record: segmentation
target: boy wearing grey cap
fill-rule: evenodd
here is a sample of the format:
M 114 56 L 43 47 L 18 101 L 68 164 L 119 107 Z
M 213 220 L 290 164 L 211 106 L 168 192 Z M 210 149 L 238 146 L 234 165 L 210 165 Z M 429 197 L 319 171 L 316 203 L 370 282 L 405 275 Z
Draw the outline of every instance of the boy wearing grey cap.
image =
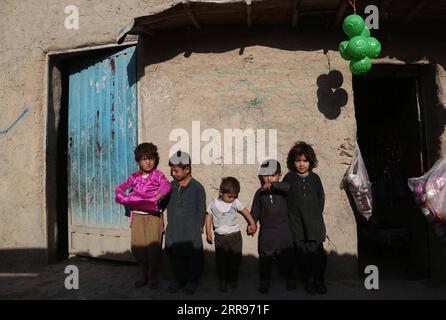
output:
M 260 285 L 258 290 L 262 293 L 268 293 L 270 287 L 270 283 L 272 271 L 272 265 L 274 258 L 278 261 L 280 269 L 286 279 L 286 286 L 287 290 L 292 290 L 296 289 L 296 283 L 294 258 L 293 239 L 288 219 L 287 208 L 287 196 L 289 189 L 289 184 L 285 182 L 279 182 L 281 174 L 281 167 L 279 161 L 270 159 L 263 162 L 259 170 L 258 176 L 262 186 L 256 191 L 253 201 L 251 211 L 253 217 L 256 223 L 260 221 L 260 227 L 258 244 L 260 279 Z

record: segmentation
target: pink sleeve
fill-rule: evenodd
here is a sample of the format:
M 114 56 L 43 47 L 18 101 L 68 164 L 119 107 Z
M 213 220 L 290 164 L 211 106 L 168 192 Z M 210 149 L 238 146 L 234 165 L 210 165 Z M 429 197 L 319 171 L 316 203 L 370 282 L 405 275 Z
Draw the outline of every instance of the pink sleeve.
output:
M 163 173 L 160 171 L 159 171 L 160 173 L 158 177 L 160 185 L 158 192 L 160 194 L 163 196 L 165 196 L 171 189 L 172 188 L 170 183 Z
M 131 175 L 122 183 L 117 186 L 116 189 L 115 201 L 118 203 L 125 205 L 127 204 L 127 198 L 125 195 L 126 190 L 133 186 L 134 178 L 134 177 L 135 176 Z

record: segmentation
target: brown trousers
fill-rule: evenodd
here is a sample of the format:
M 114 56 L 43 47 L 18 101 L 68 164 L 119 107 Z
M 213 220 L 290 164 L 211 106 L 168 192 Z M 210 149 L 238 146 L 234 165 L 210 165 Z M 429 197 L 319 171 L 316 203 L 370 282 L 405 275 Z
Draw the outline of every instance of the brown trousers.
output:
M 149 281 L 156 281 L 161 257 L 162 236 L 161 217 L 154 215 L 150 215 L 134 214 L 131 229 L 131 249 L 133 255 L 142 268 L 143 275 L 149 279 Z

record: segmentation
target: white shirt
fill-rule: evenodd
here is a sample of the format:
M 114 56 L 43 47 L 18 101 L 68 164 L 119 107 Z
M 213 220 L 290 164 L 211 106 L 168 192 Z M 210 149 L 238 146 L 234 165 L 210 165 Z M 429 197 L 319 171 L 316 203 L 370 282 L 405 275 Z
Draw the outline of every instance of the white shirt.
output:
M 235 205 L 236 210 L 240 213 L 245 207 L 241 202 L 239 199 L 235 199 L 233 202 L 229 203 L 223 201 L 218 198 L 214 198 L 212 201 L 219 212 L 220 211 L 221 213 L 225 213 L 230 211 L 232 206 Z M 234 225 L 222 225 L 215 229 L 214 232 L 220 235 L 223 235 L 232 233 L 240 231 L 240 228 L 238 224 Z M 211 207 L 211 203 L 210 203 L 207 208 L 207 212 L 214 214 L 212 211 Z

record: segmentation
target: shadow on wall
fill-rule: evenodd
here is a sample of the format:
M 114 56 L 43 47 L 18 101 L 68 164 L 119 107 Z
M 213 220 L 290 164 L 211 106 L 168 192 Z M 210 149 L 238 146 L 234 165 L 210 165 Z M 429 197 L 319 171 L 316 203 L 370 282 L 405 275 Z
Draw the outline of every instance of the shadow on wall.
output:
M 318 102 L 318 109 L 327 119 L 332 120 L 338 118 L 341 113 L 341 108 L 347 104 L 348 100 L 348 95 L 347 91 L 341 88 L 344 81 L 343 76 L 341 72 L 337 70 L 331 70 L 328 74 L 324 74 L 320 75 L 317 79 L 317 84 L 318 88 L 317 92 Z

